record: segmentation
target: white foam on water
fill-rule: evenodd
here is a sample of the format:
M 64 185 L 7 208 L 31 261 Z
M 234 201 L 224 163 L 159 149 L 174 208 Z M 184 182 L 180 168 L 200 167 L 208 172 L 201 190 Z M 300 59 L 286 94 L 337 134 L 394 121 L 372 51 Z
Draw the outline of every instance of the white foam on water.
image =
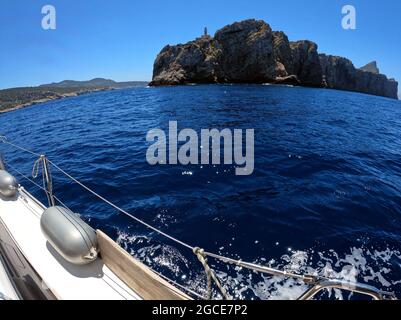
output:
M 303 251 L 294 251 L 279 258 L 270 260 L 267 264 L 263 262 L 264 258 L 257 259 L 254 263 L 264 265 L 286 271 L 301 274 L 317 275 L 352 282 L 358 282 L 372 285 L 380 289 L 390 292 L 400 293 L 401 280 L 394 280 L 393 271 L 400 275 L 401 267 L 401 255 L 399 251 L 390 249 L 380 250 L 353 247 L 349 249 L 349 253 L 339 254 L 333 250 L 318 252 L 313 250 Z M 264 275 L 255 283 L 255 273 L 237 268 L 238 275 L 235 279 L 223 272 L 219 274 L 229 292 L 235 292 L 235 299 L 243 299 L 249 297 L 246 291 L 251 291 L 256 298 L 264 300 L 293 300 L 299 298 L 309 287 L 302 282 L 291 278 L 272 277 Z M 341 300 L 353 298 L 354 294 L 338 289 L 326 291 L 326 298 Z
M 280 258 L 278 262 L 269 263 L 269 266 L 284 270 L 302 274 L 318 275 L 331 278 L 352 282 L 360 282 L 373 285 L 378 288 L 386 291 L 399 293 L 400 289 L 396 286 L 401 283 L 400 279 L 394 280 L 392 273 L 400 274 L 401 259 L 401 255 L 399 251 L 388 248 L 384 250 L 378 250 L 352 247 L 349 252 L 341 256 L 333 250 L 323 252 L 305 251 L 294 251 L 289 255 L 285 255 Z M 263 299 L 297 299 L 308 287 L 304 284 L 292 279 L 288 279 L 284 280 L 276 277 L 264 277 L 264 281 L 256 285 L 249 283 L 250 287 L 257 297 Z M 351 298 L 353 295 L 337 289 L 328 291 L 328 297 L 340 300 Z M 316 264 L 316 254 L 319 258 Z
M 184 171 L 183 170 L 182 175 L 192 176 L 193 175 L 193 171 Z
M 150 239 L 144 236 L 129 235 L 125 233 L 119 232 L 117 243 L 119 244 L 132 255 L 148 265 L 148 266 L 152 266 L 156 265 L 167 269 L 177 277 L 182 277 L 182 271 L 181 273 L 182 265 L 189 269 L 188 261 L 179 250 L 171 246 L 165 245 L 149 245 Z M 142 245 L 139 249 L 135 250 L 132 247 L 133 245 L 138 246 Z
M 401 289 L 401 280 L 394 277 L 393 273 L 401 274 L 401 255 L 400 251 L 389 248 L 382 250 L 371 248 L 363 248 L 351 247 L 347 253 L 339 254 L 335 250 L 321 251 L 316 251 L 312 249 L 305 251 L 291 251 L 277 259 L 267 260 L 264 256 L 252 262 L 259 264 L 298 274 L 318 275 L 330 278 L 352 282 L 358 282 L 375 286 L 380 289 L 400 295 Z M 289 300 L 297 299 L 308 289 L 308 285 L 296 279 L 262 275 L 242 268 L 215 262 L 210 259 L 210 264 L 215 270 L 217 275 L 228 292 L 236 299 Z M 151 238 L 119 232 L 118 243 L 131 254 L 151 267 L 157 266 L 174 274 L 180 283 L 201 294 L 206 294 L 206 278 L 202 268 L 194 258 L 195 264 L 187 259 L 177 248 L 166 245 L 152 244 Z M 325 298 L 341 300 L 353 298 L 353 294 L 333 288 L 325 293 Z M 218 291 L 214 290 L 214 298 L 222 298 Z M 133 246 L 139 248 L 134 251 Z

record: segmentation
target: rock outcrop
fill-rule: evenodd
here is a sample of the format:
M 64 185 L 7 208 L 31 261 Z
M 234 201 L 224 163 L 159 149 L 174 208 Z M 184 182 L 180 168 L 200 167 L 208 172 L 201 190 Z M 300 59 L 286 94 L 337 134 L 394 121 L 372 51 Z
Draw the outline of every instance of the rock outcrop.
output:
M 265 21 L 251 19 L 229 25 L 217 31 L 213 38 L 207 35 L 190 42 L 173 46 L 165 46 L 157 57 L 154 66 L 153 79 L 150 85 L 156 86 L 163 85 L 175 85 L 195 83 L 276 83 L 329 88 L 362 92 L 393 98 L 397 98 L 398 82 L 380 74 L 375 62 L 359 69 L 355 68 L 351 61 L 344 58 L 318 54 L 318 45 L 308 40 L 290 42 L 284 33 L 273 31 Z
M 220 45 L 210 37 L 203 37 L 183 45 L 171 46 L 168 45 L 162 49 L 154 64 L 153 85 L 174 85 L 190 83 L 212 83 L 217 81 L 216 73 L 218 64 L 217 60 L 220 55 Z
M 391 98 L 398 99 L 398 84 L 395 80 L 391 79 L 390 80 L 384 75 L 377 73 L 370 72 L 359 69 L 356 69 L 352 62 L 345 58 L 321 54 L 320 57 L 323 73 L 323 77 L 324 85 L 329 88 L 336 89 L 359 92 L 387 97 Z
M 276 74 L 276 67 L 274 54 L 273 33 L 269 25 L 261 21 L 256 21 L 249 20 L 227 26 L 216 32 L 214 39 L 219 45 L 221 49 L 221 53 L 218 60 L 218 81 L 223 82 L 239 83 L 242 82 L 259 83 L 267 80 L 270 81 L 274 79 Z
M 318 46 L 314 43 L 310 41 L 299 41 L 290 43 L 292 54 L 292 62 L 293 74 L 297 76 L 299 80 L 302 85 L 311 86 L 321 86 L 323 78 L 322 77 L 322 70 L 319 57 L 318 50 Z
M 380 74 L 380 71 L 377 65 L 377 62 L 375 61 L 373 61 L 360 68 L 360 70 L 373 73 L 376 74 Z

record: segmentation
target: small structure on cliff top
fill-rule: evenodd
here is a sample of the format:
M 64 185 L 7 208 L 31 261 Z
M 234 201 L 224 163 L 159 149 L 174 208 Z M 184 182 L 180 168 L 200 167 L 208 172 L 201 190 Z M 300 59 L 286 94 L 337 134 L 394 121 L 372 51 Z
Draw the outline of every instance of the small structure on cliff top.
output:
M 261 20 L 250 19 L 228 25 L 217 31 L 212 38 L 204 27 L 204 35 L 196 40 L 174 46 L 169 46 L 162 50 L 156 58 L 151 86 L 202 83 L 271 83 L 297 85 L 321 88 L 321 87 L 366 93 L 398 99 L 398 83 L 381 74 L 375 62 L 369 64 L 358 70 L 349 59 L 319 53 L 317 44 L 308 40 L 296 41 L 289 41 L 287 36 L 282 32 L 273 31 L 267 23 Z

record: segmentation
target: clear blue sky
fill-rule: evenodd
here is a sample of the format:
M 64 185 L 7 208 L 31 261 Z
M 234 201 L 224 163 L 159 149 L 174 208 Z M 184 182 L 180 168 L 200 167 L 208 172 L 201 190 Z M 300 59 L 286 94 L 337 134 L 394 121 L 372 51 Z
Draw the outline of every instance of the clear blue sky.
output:
M 67 79 L 84 80 L 96 77 L 103 77 L 118 80 L 150 80 L 155 57 L 164 45 L 186 42 L 202 34 L 204 26 L 208 27 L 211 34 L 224 25 L 243 19 L 254 18 L 266 20 L 274 30 L 284 30 L 291 40 L 309 39 L 318 43 L 320 52 L 345 56 L 351 59 L 358 67 L 372 60 L 378 60 L 381 71 L 391 77 L 401 80 L 401 1 L 397 0 L 267 0 L 198 0 L 155 0 L 151 1 L 135 0 L 45 0 L 0 0 L 0 88 L 35 85 Z M 41 7 L 47 4 L 53 4 L 57 10 L 57 31 L 44 31 L 41 27 Z M 346 4 L 353 4 L 357 10 L 357 31 L 346 31 L 341 28 L 341 7 Z

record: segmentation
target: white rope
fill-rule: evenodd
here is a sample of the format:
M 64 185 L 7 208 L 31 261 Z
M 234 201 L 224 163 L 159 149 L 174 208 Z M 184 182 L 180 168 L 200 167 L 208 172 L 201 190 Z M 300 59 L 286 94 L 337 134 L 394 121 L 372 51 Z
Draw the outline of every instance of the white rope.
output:
M 41 164 L 43 165 L 43 159 L 41 155 L 34 163 L 32 170 L 32 178 L 35 179 L 38 177 Z
M 204 268 L 207 278 L 207 293 L 205 299 L 209 301 L 212 297 L 212 279 L 222 294 L 224 299 L 228 300 L 232 300 L 232 299 L 228 294 L 224 287 L 221 284 L 215 273 L 210 267 L 207 262 L 207 259 L 204 250 L 200 248 L 197 247 L 193 249 L 193 251 Z
M 118 211 L 157 233 L 186 248 L 189 249 L 195 253 L 202 264 L 208 277 L 208 292 L 211 285 L 211 279 L 215 282 L 222 294 L 229 297 L 222 286 L 214 273 L 207 264 L 205 257 L 208 256 L 214 258 L 223 262 L 232 264 L 252 270 L 257 272 L 266 273 L 266 274 L 299 279 L 309 284 L 313 284 L 320 280 L 334 280 L 329 278 L 320 276 L 295 274 L 291 272 L 283 271 L 255 264 L 233 259 L 209 252 L 203 251 L 202 249 L 196 248 L 158 229 L 134 216 L 97 193 L 69 174 L 50 160 L 46 158 L 48 162 L 64 175 L 92 194 Z M 10 145 L 22 151 L 38 157 L 42 157 L 44 156 L 9 142 L 4 136 L 0 136 L 0 142 Z M 48 191 L 38 185 L 24 175 L 19 172 L 23 176 L 30 181 L 43 190 L 48 194 Z M 34 166 L 34 172 L 37 168 L 38 164 Z M 59 199 L 55 198 L 58 202 L 62 203 Z M 13 169 L 18 172 L 19 171 L 14 168 Z M 206 270 L 208 268 L 211 270 Z
M 94 191 L 66 172 L 50 160 L 47 161 L 54 166 L 58 170 L 73 181 L 91 193 L 117 210 L 138 222 L 154 231 L 159 234 L 164 236 L 173 241 L 181 245 L 190 249 L 197 255 L 198 259 L 202 264 L 205 270 L 207 277 L 208 281 L 207 290 L 208 294 L 206 299 L 210 300 L 212 291 L 211 284 L 212 279 L 216 285 L 219 289 L 223 296 L 227 300 L 232 300 L 232 298 L 228 295 L 226 291 L 222 286 L 220 282 L 215 274 L 212 269 L 208 266 L 204 250 L 190 245 L 175 238 L 159 230 L 152 226 L 129 213 L 117 206 Z M 185 290 L 189 291 L 186 287 Z
M 158 229 L 136 217 L 113 203 L 93 190 L 65 171 L 56 164 L 47 158 L 48 163 L 52 165 L 65 176 L 101 200 L 120 212 L 157 233 L 171 240 L 176 243 L 181 245 L 192 251 L 196 248 Z M 293 277 L 307 281 L 315 280 L 322 277 L 308 276 L 291 273 L 249 263 L 244 262 L 240 260 L 236 260 L 212 253 L 204 251 L 205 256 L 208 256 L 220 260 L 220 261 L 233 264 L 264 273 L 289 277 Z M 0 142 L 13 146 L 18 149 L 27 152 L 40 158 L 44 157 L 44 156 L 27 149 L 14 144 L 8 141 L 4 136 L 0 136 Z M 39 165 L 34 165 L 34 172 L 36 167 Z M 34 162 L 39 163 L 40 159 Z M 18 171 L 14 167 L 14 170 Z
M 202 299 L 204 299 L 200 294 L 176 282 L 175 281 L 152 269 L 152 271 L 167 281 L 184 290 L 196 297 Z M 9 167 L 19 175 L 30 182 L 44 192 L 47 193 L 49 192 L 43 187 L 38 184 L 33 180 L 18 170 L 8 163 L 7 162 L 7 167 Z M 64 208 L 69 210 L 71 211 L 68 206 L 64 203 L 57 197 L 53 195 L 53 196 Z
M 134 220 L 150 229 L 159 234 L 175 242 L 191 250 L 193 250 L 193 246 L 192 246 L 169 235 L 147 223 L 134 216 L 105 198 L 94 191 L 69 174 L 62 169 L 50 160 L 47 161 L 51 164 L 58 170 L 73 181 L 92 194 L 118 211 L 133 219 Z
M 244 262 L 240 260 L 236 260 L 216 254 L 204 251 L 205 255 L 219 260 L 228 263 L 233 264 L 264 273 L 283 276 L 288 277 L 297 278 L 302 280 L 306 282 L 312 282 L 318 279 L 323 279 L 323 277 L 319 277 L 310 275 L 301 275 L 284 271 L 276 270 L 268 267 L 256 265 L 251 263 Z M 101 200 L 108 204 L 114 208 L 118 211 L 124 214 L 159 234 L 193 251 L 196 248 L 180 240 L 161 231 L 147 223 L 134 216 L 103 197 L 85 185 L 62 169 L 50 160 L 47 161 L 54 166 L 58 170 L 73 181 Z
M 195 247 L 188 244 L 160 230 L 145 222 L 124 210 L 113 203 L 90 188 L 68 173 L 56 164 L 47 158 L 48 163 L 52 165 L 59 171 L 64 175 L 77 184 L 95 196 L 115 209 L 120 212 L 157 233 L 171 240 L 176 243 L 181 245 L 189 249 L 193 252 Z M 304 280 L 313 279 L 317 278 L 314 276 L 307 276 L 295 274 L 277 270 L 262 266 L 258 266 L 251 263 L 242 262 L 241 260 L 236 260 L 229 258 L 216 254 L 204 251 L 205 256 L 208 256 L 220 260 L 224 262 L 233 264 L 245 267 L 253 270 L 257 270 L 261 272 L 277 275 L 282 275 L 282 276 L 298 278 Z M 27 152 L 40 158 L 44 156 L 27 149 L 14 144 L 8 141 L 4 136 L 0 136 L 0 142 L 2 142 L 15 147 L 20 150 Z M 41 159 L 39 159 L 34 163 L 36 163 Z
M 17 145 L 10 142 L 9 142 L 5 136 L 0 136 L 0 142 L 7 144 L 16 148 L 20 150 L 30 154 L 37 157 L 40 157 L 41 155 L 32 151 Z

